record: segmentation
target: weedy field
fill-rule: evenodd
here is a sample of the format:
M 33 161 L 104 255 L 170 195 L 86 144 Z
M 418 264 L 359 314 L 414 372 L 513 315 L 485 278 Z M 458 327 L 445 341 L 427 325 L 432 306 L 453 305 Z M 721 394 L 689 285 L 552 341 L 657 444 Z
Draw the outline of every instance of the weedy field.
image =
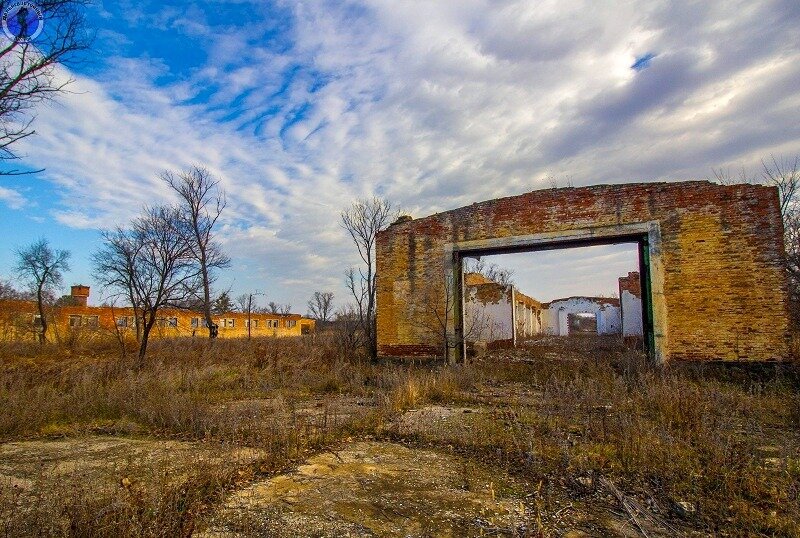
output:
M 120 355 L 113 343 L 38 346 L 19 343 L 0 344 L 0 534 L 7 536 L 645 536 L 800 536 L 800 375 L 796 366 L 684 365 L 656 368 L 612 339 L 539 339 L 513 350 L 495 352 L 465 366 L 450 367 L 434 364 L 369 363 L 348 352 L 333 336 L 317 335 L 300 338 L 207 341 L 199 339 L 155 341 L 144 367 Z

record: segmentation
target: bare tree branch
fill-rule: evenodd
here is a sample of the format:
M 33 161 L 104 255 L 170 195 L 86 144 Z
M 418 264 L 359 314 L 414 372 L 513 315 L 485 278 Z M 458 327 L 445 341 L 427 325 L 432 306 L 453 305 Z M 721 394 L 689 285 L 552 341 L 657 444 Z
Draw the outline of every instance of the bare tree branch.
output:
M 63 283 L 63 272 L 69 270 L 69 264 L 70 252 L 65 250 L 53 250 L 46 239 L 42 238 L 27 247 L 18 249 L 16 253 L 17 258 L 16 271 L 20 277 L 29 285 L 31 292 L 35 294 L 41 323 L 41 330 L 39 337 L 41 343 L 46 342 L 47 320 L 44 305 L 48 292 L 53 292 Z
M 145 209 L 142 215 L 134 220 L 129 228 L 105 233 L 102 248 L 93 256 L 98 279 L 106 285 L 117 290 L 120 295 L 128 295 L 139 314 L 141 326 L 141 337 L 138 356 L 140 367 L 144 362 L 150 333 L 157 320 L 159 310 L 169 307 L 179 307 L 197 294 L 202 285 L 202 278 L 191 248 L 191 238 L 180 208 L 172 206 L 158 206 Z
M 76 60 L 80 52 L 88 49 L 92 40 L 86 31 L 84 12 L 88 0 L 42 0 L 35 3 L 43 17 L 43 21 L 32 20 L 37 26 L 41 24 L 41 33 L 37 35 L 19 35 L 12 39 L 0 34 L 0 160 L 13 160 L 21 158 L 12 149 L 19 141 L 35 133 L 32 127 L 34 118 L 30 112 L 36 105 L 64 92 L 72 80 L 57 69 L 61 65 L 67 65 Z M 33 172 L 14 169 L 0 170 L 0 175 L 21 175 Z M 0 12 L 4 12 L 7 7 L 14 9 L 5 1 L 0 1 Z M 37 13 L 28 13 L 28 17 L 37 17 Z
M 180 216 L 189 232 L 189 247 L 192 255 L 198 265 L 202 281 L 202 296 L 197 297 L 201 304 L 210 338 L 214 338 L 216 334 L 212 318 L 212 299 L 211 286 L 215 279 L 215 270 L 230 267 L 231 260 L 222 250 L 221 245 L 215 241 L 212 233 L 215 225 L 226 205 L 225 193 L 218 187 L 219 183 L 206 168 L 194 166 L 187 171 L 176 174 L 168 171 L 163 173 L 161 177 L 180 197 Z
M 310 316 L 324 323 L 329 321 L 333 312 L 333 300 L 334 294 L 331 292 L 327 292 L 315 291 L 311 298 L 307 304 Z
M 346 274 L 346 284 L 356 302 L 356 309 L 361 327 L 364 333 L 369 356 L 373 359 L 377 358 L 377 349 L 375 303 L 376 282 L 375 257 L 375 248 L 377 233 L 384 229 L 397 217 L 398 213 L 387 200 L 376 198 L 355 201 L 350 207 L 341 213 L 341 224 L 348 233 L 356 247 L 363 264 L 357 273 L 353 267 Z

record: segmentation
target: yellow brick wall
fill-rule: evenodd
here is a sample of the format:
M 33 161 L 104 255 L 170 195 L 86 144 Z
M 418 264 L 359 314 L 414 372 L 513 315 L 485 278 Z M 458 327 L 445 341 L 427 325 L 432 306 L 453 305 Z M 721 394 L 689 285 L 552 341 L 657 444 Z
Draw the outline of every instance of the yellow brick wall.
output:
M 657 279 L 664 296 L 653 297 L 655 308 L 664 321 L 662 340 L 664 359 L 774 360 L 788 358 L 787 282 L 784 270 L 783 231 L 776 188 L 753 185 L 723 186 L 701 181 L 697 182 L 631 184 L 543 190 L 482 203 L 394 225 L 379 234 L 377 245 L 377 310 L 379 354 L 386 356 L 435 356 L 440 352 L 431 340 L 429 327 L 437 322 L 432 305 L 444 305 L 447 246 L 461 242 L 544 234 L 559 235 L 574 230 L 657 222 L 660 233 L 658 268 L 651 280 Z
M 133 311 L 129 308 L 78 306 L 49 307 L 49 319 L 48 336 L 52 339 L 77 332 L 89 335 L 114 334 L 116 319 L 133 317 Z M 163 309 L 157 315 L 165 321 L 155 323 L 151 333 L 152 338 L 194 336 L 207 338 L 208 332 L 203 325 L 203 314 L 181 310 Z M 315 329 L 315 320 L 303 317 L 297 314 L 283 315 L 254 313 L 250 315 L 253 322 L 251 336 L 300 336 L 304 331 L 312 333 Z M 36 335 L 32 330 L 33 317 L 37 312 L 35 303 L 19 301 L 1 301 L 0 306 L 0 338 L 7 339 L 32 338 Z M 211 316 L 219 327 L 218 337 L 223 338 L 236 338 L 247 337 L 247 314 L 238 313 Z M 129 319 L 129 326 L 120 328 L 121 332 L 134 337 L 135 327 Z M 198 319 L 198 327 L 192 327 L 192 318 Z M 169 324 L 172 317 L 177 321 L 176 327 Z M 268 322 L 271 322 L 278 327 L 270 326 Z M 227 320 L 233 320 L 232 327 Z

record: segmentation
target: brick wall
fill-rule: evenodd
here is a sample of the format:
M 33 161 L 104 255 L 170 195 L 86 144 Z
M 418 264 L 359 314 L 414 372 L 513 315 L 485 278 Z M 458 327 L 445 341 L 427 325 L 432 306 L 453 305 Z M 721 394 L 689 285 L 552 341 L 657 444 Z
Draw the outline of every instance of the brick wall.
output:
M 619 289 L 620 299 L 622 296 L 623 292 L 627 291 L 635 297 L 641 297 L 641 280 L 639 272 L 629 272 L 627 276 L 621 277 L 619 279 Z
M 788 327 L 782 224 L 776 188 L 752 185 L 724 186 L 702 182 L 628 184 L 544 190 L 484 202 L 419 219 L 395 224 L 377 236 L 377 311 L 379 353 L 384 356 L 436 356 L 437 350 L 425 328 L 436 321 L 431 305 L 442 305 L 448 276 L 445 247 L 454 244 L 537 234 L 562 234 L 573 230 L 657 222 L 660 232 L 658 280 L 664 294 L 658 306 L 664 317 L 663 359 L 770 360 L 788 357 Z

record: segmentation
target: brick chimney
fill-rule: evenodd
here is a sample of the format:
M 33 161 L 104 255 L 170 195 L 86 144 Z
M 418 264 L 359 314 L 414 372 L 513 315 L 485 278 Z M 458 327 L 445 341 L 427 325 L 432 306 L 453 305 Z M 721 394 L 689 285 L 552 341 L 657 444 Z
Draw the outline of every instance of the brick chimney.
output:
M 620 299 L 621 301 L 623 291 L 628 291 L 635 297 L 641 297 L 642 293 L 640 276 L 639 272 L 629 272 L 627 277 L 619 277 L 619 287 Z
M 82 285 L 75 285 L 71 287 L 71 297 L 75 305 L 80 306 L 87 306 L 89 294 L 90 294 L 90 287 Z

